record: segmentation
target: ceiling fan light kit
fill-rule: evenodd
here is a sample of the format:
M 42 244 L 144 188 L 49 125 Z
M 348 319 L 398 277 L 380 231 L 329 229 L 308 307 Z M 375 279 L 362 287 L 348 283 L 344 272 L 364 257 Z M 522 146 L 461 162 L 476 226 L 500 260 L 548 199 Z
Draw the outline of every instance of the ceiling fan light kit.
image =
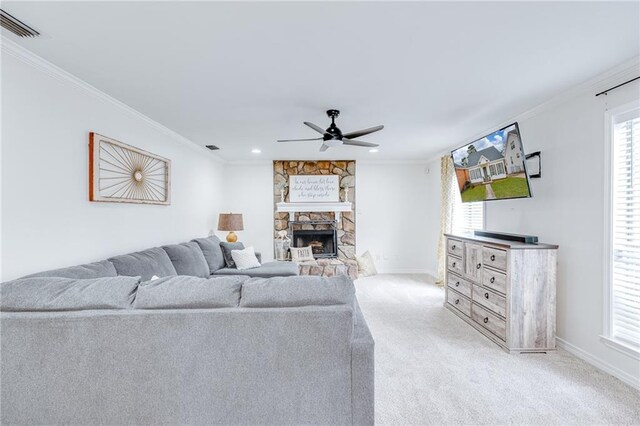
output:
M 303 123 L 324 136 L 316 138 L 278 140 L 278 142 L 318 141 L 323 140 L 320 149 L 321 153 L 331 147 L 336 147 L 342 145 L 346 145 L 375 148 L 379 146 L 378 144 L 356 140 L 352 139 L 382 130 L 384 126 L 380 125 L 369 128 L 343 134 L 341 130 L 335 125 L 335 119 L 339 116 L 340 111 L 336 109 L 331 109 L 326 112 L 331 121 L 331 125 L 325 130 L 313 123 L 307 121 Z

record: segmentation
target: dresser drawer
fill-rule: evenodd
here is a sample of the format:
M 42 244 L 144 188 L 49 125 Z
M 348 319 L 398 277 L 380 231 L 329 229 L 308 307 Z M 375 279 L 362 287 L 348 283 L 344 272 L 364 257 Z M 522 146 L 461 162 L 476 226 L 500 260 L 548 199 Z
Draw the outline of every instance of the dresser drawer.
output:
M 471 316 L 471 301 L 458 293 L 452 290 L 447 290 L 447 303 L 448 303 L 462 313 L 467 316 Z
M 454 256 L 448 255 L 447 258 L 447 269 L 448 269 L 459 274 L 462 274 L 463 270 L 462 259 Z
M 448 274 L 447 281 L 447 285 L 458 292 L 471 299 L 471 284 L 460 277 L 454 274 Z
M 490 267 L 506 271 L 507 267 L 507 255 L 506 251 L 487 247 L 483 247 L 483 264 Z
M 473 301 L 482 305 L 486 308 L 501 316 L 506 318 L 506 300 L 505 298 L 490 290 L 488 290 L 476 285 L 473 285 L 473 293 L 472 297 Z
M 447 252 L 456 256 L 462 257 L 463 251 L 463 242 L 458 240 L 452 239 L 447 239 Z
M 506 341 L 506 321 L 493 314 L 489 311 L 474 303 L 472 306 L 472 319 L 484 328 L 504 341 Z
M 482 282 L 483 286 L 487 287 L 502 293 L 506 295 L 506 275 L 502 273 L 488 269 L 484 269 Z

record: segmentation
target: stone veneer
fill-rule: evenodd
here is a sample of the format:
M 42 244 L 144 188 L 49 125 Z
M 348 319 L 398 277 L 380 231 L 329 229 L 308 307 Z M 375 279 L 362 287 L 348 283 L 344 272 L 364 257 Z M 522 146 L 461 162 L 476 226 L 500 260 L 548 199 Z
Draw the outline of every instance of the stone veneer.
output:
M 342 212 L 340 221 L 337 226 L 338 252 L 338 257 L 329 259 L 317 259 L 317 265 L 300 265 L 300 275 L 320 275 L 325 276 L 348 275 L 352 278 L 357 278 L 358 269 L 356 260 L 355 221 L 356 196 L 355 179 L 356 165 L 355 161 L 274 161 L 273 165 L 274 177 L 274 238 L 279 230 L 289 230 L 289 220 L 298 221 L 335 220 L 335 212 L 299 212 L 293 213 L 279 212 L 275 211 L 277 203 L 281 201 L 281 189 L 285 189 L 285 201 L 289 202 L 289 175 L 338 175 L 340 186 L 340 200 L 344 202 L 345 188 L 349 188 L 348 200 L 352 202 L 353 208 L 352 212 Z M 303 225 L 299 229 L 326 229 L 326 225 Z

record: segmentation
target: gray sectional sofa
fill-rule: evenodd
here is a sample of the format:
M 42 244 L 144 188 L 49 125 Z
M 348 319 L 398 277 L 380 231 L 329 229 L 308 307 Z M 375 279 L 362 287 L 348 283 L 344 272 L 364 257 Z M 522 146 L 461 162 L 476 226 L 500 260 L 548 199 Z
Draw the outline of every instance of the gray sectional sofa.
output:
M 0 367 L 0 424 L 374 424 L 374 342 L 359 308 L 352 281 L 347 277 L 300 277 L 291 265 L 262 265 L 264 277 L 223 272 L 214 237 L 115 257 L 100 262 L 41 273 L 0 284 L 0 332 L 2 356 Z

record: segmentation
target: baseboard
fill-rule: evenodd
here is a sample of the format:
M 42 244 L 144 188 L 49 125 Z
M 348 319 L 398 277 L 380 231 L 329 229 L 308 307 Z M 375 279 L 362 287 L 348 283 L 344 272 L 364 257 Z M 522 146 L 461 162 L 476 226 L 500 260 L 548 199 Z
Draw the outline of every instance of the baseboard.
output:
M 378 274 L 425 274 L 435 276 L 434 272 L 427 269 L 415 268 L 377 268 Z
M 640 380 L 633 376 L 606 362 L 576 346 L 560 338 L 556 337 L 556 343 L 558 347 L 563 349 L 599 369 L 617 378 L 633 388 L 640 390 Z

